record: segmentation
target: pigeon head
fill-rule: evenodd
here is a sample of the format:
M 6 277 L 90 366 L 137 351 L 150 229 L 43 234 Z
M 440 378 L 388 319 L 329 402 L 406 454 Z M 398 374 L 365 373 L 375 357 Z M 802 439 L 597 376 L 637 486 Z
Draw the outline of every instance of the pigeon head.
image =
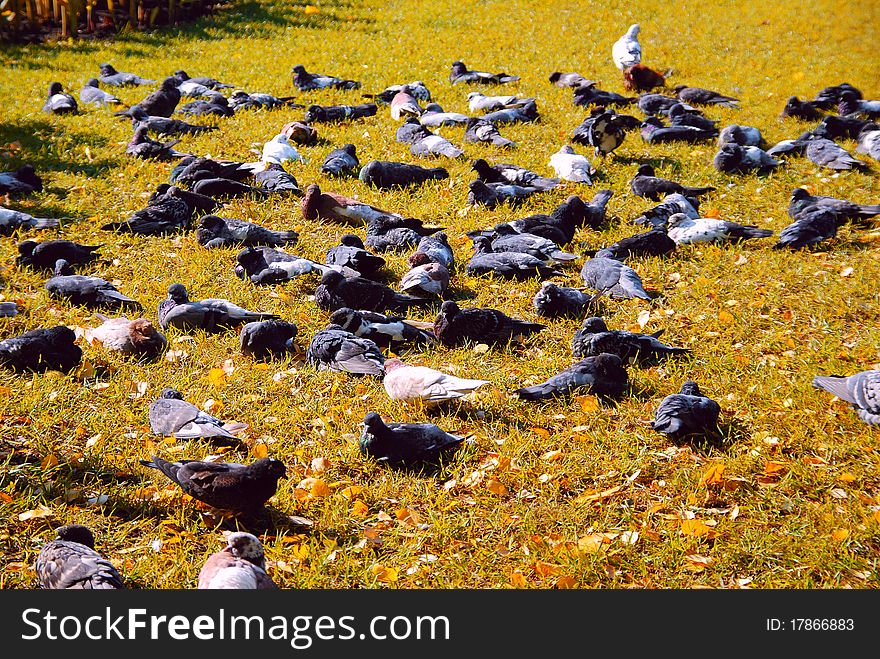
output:
M 666 223 L 667 227 L 671 229 L 676 227 L 683 223 L 687 223 L 690 219 L 686 214 L 682 213 L 674 213 L 667 218 Z
M 567 144 L 562 146 L 558 152 L 558 153 L 562 154 L 571 155 L 575 154 L 575 150 L 569 145 L 568 146 Z
M 64 259 L 59 259 L 55 261 L 54 272 L 55 276 L 64 276 L 71 275 L 73 271 L 68 261 Z
M 689 88 L 685 85 L 678 85 L 672 88 L 673 93 L 677 94 L 683 90 Z
M 649 126 L 656 128 L 660 128 L 664 127 L 663 121 L 654 116 L 650 116 L 645 119 L 642 124 L 642 127 Z
M 654 168 L 649 164 L 642 164 L 638 169 L 637 174 L 643 176 L 654 176 L 655 172 Z
M 170 387 L 166 387 L 161 390 L 159 398 L 161 399 L 184 400 L 183 396 L 180 391 Z
M 356 235 L 352 234 L 344 234 L 340 239 L 341 245 L 363 249 L 364 249 L 364 244 L 360 237 Z
M 374 435 L 386 427 L 378 413 L 370 412 L 365 415 L 362 425 L 364 430 L 364 435 Z
M 56 528 L 56 535 L 57 539 L 62 541 L 78 543 L 94 550 L 94 536 L 91 530 L 85 526 L 77 524 L 71 524 Z
M 460 310 L 459 306 L 453 301 L 449 300 L 444 301 L 440 308 L 439 315 L 449 320 L 455 318 L 459 314 Z
M 687 114 L 687 111 L 681 103 L 677 103 L 669 109 L 668 114 L 671 117 L 678 117 Z
M 492 248 L 491 241 L 487 236 L 477 235 L 472 240 L 475 254 L 488 254 L 493 252 Z
M 583 321 L 581 329 L 591 333 L 607 332 L 608 330 L 606 323 L 601 317 L 589 317 Z
M 839 97 L 840 101 L 849 103 L 858 99 L 857 95 L 851 90 L 847 89 L 842 92 Z
M 702 396 L 701 390 L 696 382 L 692 380 L 686 380 L 682 385 L 680 392 L 681 394 L 693 396 Z
M 188 294 L 184 285 L 179 283 L 171 284 L 167 290 L 168 298 L 179 304 L 189 302 Z
M 432 258 L 424 252 L 418 251 L 412 254 L 408 257 L 407 262 L 411 267 L 417 267 L 428 264 L 433 262 Z
M 341 147 L 344 152 L 353 157 L 356 156 L 356 148 L 354 144 L 348 143 Z
M 499 223 L 493 228 L 494 232 L 500 235 L 513 235 L 518 233 L 515 228 L 508 223 Z
M 29 164 L 25 164 L 17 170 L 16 177 L 20 180 L 32 186 L 38 191 L 42 191 L 43 187 L 41 178 L 37 175 L 34 167 Z
M 634 37 L 638 35 L 640 31 L 640 25 L 638 24 L 632 24 L 629 28 L 627 33 L 629 37 Z
M 91 78 L 86 82 L 86 86 L 97 88 L 99 87 L 99 80 L 96 78 Z
M 183 70 L 179 70 L 174 72 L 173 77 L 182 82 L 190 79 L 190 76 Z
M 205 215 L 200 220 L 199 230 L 213 236 L 219 234 L 225 226 L 223 219 L 215 215 Z
M 104 63 L 99 66 L 101 74 L 107 76 L 116 75 L 117 71 L 110 63 Z
M 250 98 L 249 94 L 243 90 L 237 90 L 232 93 L 230 99 L 238 101 L 245 101 Z
M 308 186 L 301 201 L 301 208 L 304 218 L 308 220 L 316 220 L 318 216 L 317 204 L 321 195 L 321 191 L 318 185 L 314 183 Z
M 390 358 L 385 361 L 384 365 L 386 374 L 391 372 L 394 370 L 405 367 L 408 365 L 398 358 Z
M 550 74 L 549 78 L 549 82 L 553 83 L 554 84 L 558 82 L 558 81 L 561 77 L 561 72 L 554 72 Z
M 52 95 L 59 94 L 63 92 L 63 88 L 60 82 L 52 82 L 49 87 L 49 96 L 51 97 Z
M 810 194 L 806 189 L 802 187 L 798 187 L 793 190 L 792 195 L 792 200 L 799 201 L 806 200 L 810 198 Z
M 326 110 L 320 105 L 313 104 L 308 107 L 305 114 L 304 119 L 307 122 L 323 121 L 327 115 Z
M 485 159 L 480 158 L 475 160 L 471 162 L 472 168 L 471 166 L 472 171 L 476 171 L 481 177 L 488 175 L 492 171 L 491 167 Z
M 177 78 L 173 77 L 166 77 L 160 85 L 160 89 L 164 91 L 169 91 L 177 88 L 180 82 Z
M 343 281 L 345 278 L 343 274 L 335 270 L 328 270 L 322 276 L 320 285 L 332 287 L 336 286 Z
M 131 322 L 130 333 L 141 339 L 145 339 L 155 337 L 158 333 L 151 321 L 144 318 L 139 318 Z
M 292 67 L 292 72 L 301 75 L 306 73 L 306 70 L 303 65 L 299 64 Z
M 443 108 L 437 103 L 430 103 L 425 106 L 425 112 L 434 112 L 443 113 Z
M 720 171 L 727 172 L 733 171 L 740 167 L 743 161 L 744 155 L 744 151 L 739 145 L 732 143 L 726 143 L 720 148 L 719 152 L 715 155 L 714 160 L 716 166 Z
M 247 532 L 235 532 L 229 534 L 227 538 L 227 546 L 226 550 L 235 557 L 245 560 L 265 570 L 265 562 L 263 546 L 257 537 Z
M 286 476 L 287 472 L 286 466 L 279 460 L 275 458 L 263 458 L 254 462 L 251 466 L 254 470 L 276 480 Z
M 269 267 L 262 251 L 256 249 L 252 246 L 249 246 L 237 254 L 236 258 L 237 264 L 242 267 L 242 272 L 238 275 L 243 278 L 244 273 L 251 274 L 255 274 Z
M 866 135 L 867 133 L 876 131 L 880 131 L 880 124 L 873 122 L 869 122 L 862 126 L 860 130 L 859 135 L 860 136 Z
M 454 61 L 451 66 L 451 77 L 459 76 L 467 72 L 467 69 L 465 65 L 462 61 Z
M 31 256 L 37 244 L 34 240 L 27 240 L 20 243 L 17 247 L 20 256 L 26 258 Z
M 483 98 L 484 96 L 482 93 L 474 91 L 475 92 L 470 92 L 467 97 L 469 101 L 474 99 L 477 98 Z

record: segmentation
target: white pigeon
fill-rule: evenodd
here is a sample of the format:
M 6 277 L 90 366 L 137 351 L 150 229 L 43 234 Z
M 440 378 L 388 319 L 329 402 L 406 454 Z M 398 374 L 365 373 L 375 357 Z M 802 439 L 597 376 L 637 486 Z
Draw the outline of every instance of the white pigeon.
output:
M 439 403 L 460 398 L 489 382 L 488 381 L 458 378 L 424 366 L 411 366 L 395 358 L 385 360 L 385 375 L 382 381 L 390 399 L 407 401 L 420 400 L 430 403 Z
M 567 181 L 585 183 L 592 186 L 592 181 L 591 177 L 596 171 L 586 157 L 576 153 L 570 145 L 563 145 L 560 150 L 551 156 L 549 164 L 556 172 L 557 177 Z
M 482 111 L 489 112 L 507 108 L 525 107 L 528 103 L 537 100 L 534 98 L 521 98 L 515 95 L 499 96 L 487 96 L 479 92 L 472 92 L 468 94 L 468 101 L 469 107 L 472 112 Z
M 693 219 L 682 213 L 675 213 L 667 219 L 667 234 L 677 245 L 742 240 L 753 238 L 762 238 L 772 236 L 772 231 L 760 228 L 712 218 L 701 218 Z
M 868 155 L 876 160 L 880 160 L 880 125 L 873 123 L 864 125 L 858 137 L 858 145 L 855 150 L 858 153 Z
M 182 82 L 177 86 L 182 96 L 193 97 L 210 96 L 213 90 L 206 86 L 193 81 L 194 80 L 187 80 Z
M 641 62 L 642 51 L 641 46 L 638 40 L 638 34 L 640 30 L 639 24 L 633 24 L 623 36 L 615 42 L 612 48 L 612 57 L 616 66 L 622 71 Z
M 302 159 L 301 155 L 290 143 L 287 137 L 284 133 L 279 133 L 269 141 L 265 143 L 263 147 L 261 160 L 266 163 L 271 163 L 282 164 L 284 161 L 291 160 L 297 161 Z

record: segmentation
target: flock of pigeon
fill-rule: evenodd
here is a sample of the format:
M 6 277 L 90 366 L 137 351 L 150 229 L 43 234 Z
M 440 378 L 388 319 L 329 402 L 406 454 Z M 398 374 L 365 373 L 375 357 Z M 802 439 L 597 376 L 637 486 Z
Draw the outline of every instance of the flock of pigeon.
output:
M 311 185 L 302 188 L 285 166 L 302 159 L 294 143 L 305 148 L 317 142 L 316 124 L 372 117 L 384 105 L 400 125 L 396 137 L 416 155 L 463 159 L 464 150 L 430 129 L 448 125 L 465 126 L 464 141 L 508 148 L 516 146 L 498 132 L 506 124 L 538 120 L 536 99 L 470 92 L 467 97 L 473 116 L 443 111 L 422 81 L 390 86 L 361 105 L 301 106 L 292 98 L 236 91 L 228 98 L 220 91 L 234 86 L 178 71 L 137 104 L 114 112 L 132 121 L 133 137 L 125 152 L 133 157 L 175 161 L 167 184 L 159 185 L 143 209 L 102 229 L 162 237 L 195 229 L 198 243 L 206 249 L 237 247 L 235 275 L 265 287 L 317 272 L 316 306 L 329 313 L 329 325 L 308 338 L 306 361 L 316 369 L 380 378 L 391 399 L 435 405 L 458 400 L 490 382 L 463 378 L 385 356 L 383 352 L 482 344 L 502 347 L 545 329 L 545 324 L 524 321 L 492 308 L 461 307 L 446 294 L 458 267 L 445 230 Z M 732 125 L 721 128 L 699 108 L 738 107 L 739 100 L 710 90 L 680 85 L 669 95 L 654 92 L 669 76 L 642 66 L 637 24 L 613 45 L 612 57 L 633 97 L 604 91 L 578 73 L 551 73 L 550 83 L 573 89 L 573 103 L 592 108 L 569 141 L 593 148 L 597 158 L 609 157 L 636 128 L 646 143 L 718 141 L 714 165 L 724 173 L 766 172 L 783 164 L 776 156 L 804 156 L 823 168 L 866 168 L 833 140 L 857 137 L 860 153 L 880 158 L 880 101 L 868 101 L 849 83 L 826 88 L 811 102 L 791 97 L 782 114 L 818 122 L 817 128 L 766 150 L 758 127 Z M 691 352 L 659 341 L 658 336 L 611 329 L 595 313 L 600 297 L 652 299 L 627 259 L 636 256 L 662 257 L 687 244 L 761 239 L 773 235 L 770 230 L 699 216 L 699 198 L 716 188 L 692 187 L 658 177 L 650 165 L 642 164 L 631 179 L 631 193 L 658 203 L 632 222 L 651 228 L 594 252 L 581 269 L 582 288 L 570 288 L 543 281 L 533 299 L 534 309 L 544 318 L 585 318 L 572 339 L 573 365 L 540 384 L 516 390 L 518 399 L 536 401 L 583 392 L 614 400 L 626 394 L 629 366 L 647 366 Z M 89 341 L 145 361 L 156 359 L 169 344 L 161 330 L 225 332 L 239 328 L 241 352 L 257 360 L 283 359 L 297 351 L 298 327 L 274 314 L 248 310 L 222 298 L 191 300 L 183 283 L 172 283 L 157 310 L 158 325 L 139 315 L 142 305 L 103 279 L 74 272 L 99 258 L 99 248 L 66 240 L 22 241 L 17 265 L 52 272 L 44 285 L 51 297 L 91 309 L 135 316 L 109 317 L 96 313 L 102 324 L 87 331 Z M 469 232 L 474 251 L 464 272 L 518 280 L 545 280 L 580 257 L 564 250 L 581 227 L 599 230 L 607 223 L 605 209 L 613 191 L 600 190 L 588 201 L 571 194 L 556 210 Z M 246 519 L 261 513 L 287 471 L 282 462 L 269 456 L 247 464 L 185 460 L 170 462 L 155 456 L 141 464 L 160 472 L 193 498 Z M 241 111 L 273 107 L 305 108 L 305 120 L 289 122 L 264 146 L 259 162 L 213 160 L 174 149 L 186 135 L 218 128 L 192 124 L 171 115 L 225 117 Z M 517 206 L 564 181 L 590 185 L 597 169 L 567 143 L 549 161 L 557 176 L 552 179 L 514 164 L 473 160 L 468 204 Z M 393 467 L 423 472 L 439 465 L 467 439 L 430 424 L 392 423 L 371 412 L 363 418 L 360 453 Z M 125 580 L 94 548 L 93 533 L 81 525 L 59 527 L 57 540 L 45 543 L 35 565 L 42 588 L 120 588 Z M 287 251 L 300 239 L 296 231 L 277 231 L 220 214 L 225 199 L 246 195 L 258 199 L 295 195 L 305 219 L 347 227 L 322 264 Z M 880 215 L 880 207 L 814 195 L 797 187 L 788 206 L 793 222 L 781 232 L 776 248 L 802 249 L 834 237 L 840 226 Z M 0 364 L 16 371 L 74 370 L 83 356 L 73 329 L 56 325 L 0 340 Z M 167 387 L 149 407 L 150 428 L 159 435 L 236 444 L 244 424 L 217 419 Z M 259 539 L 248 532 L 228 535 L 228 546 L 209 557 L 199 576 L 199 588 L 273 588 Z M 690 379 L 658 405 L 651 427 L 676 441 L 717 436 L 720 407 Z M 346 144 L 328 154 L 321 171 L 328 177 L 356 177 L 379 190 L 410 186 L 449 176 L 445 169 L 391 161 L 359 162 L 355 145 Z M 816 377 L 813 384 L 849 402 L 865 422 L 880 426 L 880 371 L 867 371 L 846 377 Z M 107 87 L 158 83 L 104 64 L 78 95 L 82 104 L 123 105 Z M 59 221 L 0 207 L 0 234 L 58 228 Z M 31 165 L 0 175 L 0 192 L 10 198 L 42 190 L 42 181 Z M 498 86 L 520 79 L 512 74 L 469 70 L 460 60 L 452 65 L 450 85 Z M 293 68 L 293 85 L 299 90 L 360 89 L 360 82 L 308 72 L 300 65 Z M 407 272 L 396 288 L 383 283 L 384 252 L 409 252 Z M 78 102 L 53 81 L 43 110 L 53 113 L 78 113 Z M 406 312 L 441 303 L 434 322 L 413 321 Z M 642 120 L 613 110 L 633 106 L 647 116 Z M 3 303 L 1 315 L 16 315 L 15 303 Z M 176 137 L 162 143 L 150 135 Z

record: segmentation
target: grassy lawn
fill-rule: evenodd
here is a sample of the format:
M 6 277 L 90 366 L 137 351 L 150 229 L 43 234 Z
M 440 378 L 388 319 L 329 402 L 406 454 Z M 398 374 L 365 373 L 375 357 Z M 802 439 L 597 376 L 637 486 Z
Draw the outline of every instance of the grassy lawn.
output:
M 404 360 L 491 382 L 471 402 L 437 413 L 391 402 L 379 381 L 313 371 L 302 359 L 258 365 L 239 353 L 237 334 L 168 333 L 172 358 L 142 366 L 84 344 L 86 366 L 77 376 L 0 374 L 0 588 L 34 588 L 33 559 L 56 525 L 79 521 L 95 530 L 98 549 L 115 563 L 133 588 L 192 588 L 205 557 L 225 545 L 221 531 L 236 525 L 197 505 L 137 461 L 156 453 L 172 460 L 217 455 L 216 445 L 165 440 L 150 434 L 146 409 L 164 386 L 174 386 L 196 405 L 212 400 L 217 415 L 249 424 L 246 450 L 230 450 L 224 459 L 247 462 L 267 453 L 284 461 L 289 472 L 271 503 L 273 524 L 260 531 L 274 580 L 285 588 L 435 587 L 876 588 L 880 582 L 880 436 L 841 401 L 810 387 L 815 374 L 848 374 L 880 365 L 880 234 L 847 228 L 816 252 L 773 251 L 774 238 L 722 246 L 683 247 L 667 259 L 641 258 L 632 263 L 657 300 L 603 301 L 603 315 L 611 329 L 644 329 L 694 351 L 692 357 L 648 369 L 630 368 L 631 393 L 611 407 L 587 396 L 542 403 L 521 402 L 509 392 L 542 381 L 573 362 L 569 345 L 578 320 L 555 320 L 521 346 L 479 353 L 466 348 L 404 353 Z M 204 250 L 190 233 L 173 239 L 117 235 L 98 229 L 142 207 L 155 186 L 167 180 L 171 165 L 126 157 L 131 126 L 102 109 L 62 118 L 40 112 L 49 83 L 56 80 L 75 94 L 102 62 L 158 80 L 179 69 L 280 96 L 294 94 L 291 66 L 363 81 L 362 90 L 298 93 L 301 103 L 360 103 L 362 94 L 420 78 L 445 110 L 468 113 L 466 87 L 448 83 L 449 65 L 458 58 L 474 69 L 514 72 L 522 79 L 501 91 L 537 97 L 541 122 L 500 128 L 518 147 L 512 151 L 462 143 L 462 127 L 438 131 L 466 150 L 461 161 L 440 160 L 451 176 L 408 191 L 377 191 L 354 179 L 335 181 L 319 173 L 324 156 L 337 145 L 355 143 L 362 165 L 373 159 L 417 161 L 393 136 L 398 125 L 383 105 L 376 116 L 349 124 L 317 126 L 322 143 L 300 149 L 307 161 L 288 167 L 297 179 L 447 228 L 460 264 L 472 254 L 466 231 L 553 209 L 571 193 L 590 199 L 598 188 L 613 189 L 608 230 L 579 230 L 569 251 L 596 249 L 642 230 L 629 221 L 654 204 L 630 193 L 628 182 L 641 162 L 653 161 L 660 176 L 718 188 L 703 201 L 701 212 L 778 231 L 788 224 L 787 205 L 794 187 L 865 203 L 880 203 L 876 161 L 866 171 L 834 174 L 796 156 L 768 177 L 722 175 L 711 167 L 716 144 L 648 146 L 635 131 L 600 168 L 594 187 L 572 184 L 532 198 L 520 210 L 465 207 L 472 158 L 515 163 L 550 176 L 548 161 L 587 114 L 547 78 L 552 71 L 575 71 L 623 94 L 622 77 L 610 59 L 611 45 L 634 22 L 640 22 L 644 65 L 674 72 L 670 83 L 705 87 L 740 98 L 742 109 L 708 109 L 711 118 L 759 127 L 770 145 L 813 126 L 778 116 L 790 95 L 808 99 L 826 85 L 850 82 L 871 99 L 880 97 L 876 66 L 878 4 L 870 0 L 794 2 L 559 3 L 526 0 L 416 3 L 342 0 L 317 3 L 317 14 L 300 4 L 250 0 L 176 31 L 125 34 L 114 40 L 0 49 L 0 170 L 31 162 L 44 177 L 45 191 L 12 206 L 35 214 L 76 218 L 59 231 L 0 239 L 1 298 L 20 301 L 21 315 L 0 321 L 0 338 L 59 323 L 87 328 L 99 323 L 89 311 L 49 300 L 42 275 L 15 268 L 16 243 L 28 236 L 101 244 L 107 261 L 85 271 L 120 283 L 153 317 L 170 283 L 184 282 L 193 298 L 219 297 L 296 322 L 302 348 L 328 319 L 313 303 L 316 276 L 271 288 L 240 281 L 233 273 L 237 249 Z M 435 477 L 395 473 L 363 459 L 357 449 L 358 424 L 369 410 L 395 421 L 430 422 L 476 439 Z M 721 405 L 727 440 L 720 446 L 677 446 L 648 427 L 658 402 L 691 377 Z M 246 161 L 288 121 L 302 119 L 304 110 L 272 110 L 215 120 L 221 130 L 184 139 L 178 149 Z M 301 232 L 295 253 L 320 261 L 347 228 L 304 221 L 297 199 L 264 201 L 232 200 L 221 214 Z M 453 296 L 466 306 L 485 306 L 540 323 L 530 303 L 540 283 L 473 278 L 459 272 L 453 278 Z M 406 254 L 388 256 L 392 286 L 407 269 Z M 579 287 L 580 259 L 556 282 Z M 125 102 L 138 102 L 146 90 L 120 90 Z M 313 520 L 311 529 L 287 521 L 290 515 Z M 433 321 L 437 306 L 413 317 Z M 208 376 L 226 363 L 229 376 Z

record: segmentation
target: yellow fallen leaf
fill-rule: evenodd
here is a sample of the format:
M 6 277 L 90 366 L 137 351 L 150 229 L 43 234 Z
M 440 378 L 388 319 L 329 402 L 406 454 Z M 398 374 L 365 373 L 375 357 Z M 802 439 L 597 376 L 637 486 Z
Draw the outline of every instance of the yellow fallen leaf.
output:
M 581 395 L 574 398 L 580 405 L 582 412 L 586 414 L 598 412 L 600 409 L 600 405 L 597 397 L 590 395 Z
M 208 381 L 211 386 L 215 388 L 219 388 L 224 386 L 227 378 L 227 374 L 225 370 L 221 368 L 212 368 L 208 374 Z
M 526 578 L 521 570 L 513 570 L 511 574 L 510 580 L 511 584 L 514 588 L 523 588 L 527 587 L 528 583 Z
M 369 509 L 367 505 L 361 500 L 356 500 L 352 505 L 350 513 L 353 517 L 363 518 L 367 516 Z
M 845 541 L 849 536 L 849 530 L 845 529 L 836 529 L 831 535 L 832 540 L 838 543 Z
M 715 531 L 701 520 L 697 519 L 685 519 L 681 521 L 681 530 L 683 534 L 696 537 L 706 537 L 710 538 L 715 536 Z
M 313 5 L 308 5 L 303 9 L 303 13 L 307 15 L 315 15 L 320 13 L 320 9 Z
M 558 589 L 573 589 L 577 587 L 577 581 L 573 577 L 569 576 L 562 576 L 556 581 L 555 586 Z
M 213 399 L 207 399 L 203 404 L 203 410 L 210 414 L 214 415 L 218 414 L 222 411 L 224 407 L 224 403 L 222 401 Z
M 703 474 L 700 480 L 700 485 L 711 485 L 720 484 L 724 482 L 723 476 L 726 466 L 723 462 L 716 462 L 711 465 L 708 468 Z
M 559 575 L 563 569 L 563 566 L 541 561 L 537 561 L 534 566 L 534 569 L 537 574 L 542 577 L 550 577 Z
M 531 431 L 543 438 L 549 438 L 550 433 L 547 429 L 540 427 L 531 427 Z
M 621 486 L 616 486 L 600 492 L 586 492 L 574 499 L 574 503 L 590 503 L 604 499 L 612 496 L 621 490 Z
M 48 507 L 41 505 L 34 509 L 29 510 L 19 514 L 18 517 L 19 521 L 27 521 L 31 519 L 36 519 L 50 517 L 54 514 Z
M 396 511 L 395 516 L 397 520 L 413 526 L 417 525 L 420 521 L 417 513 L 407 508 L 402 508 Z
M 344 498 L 349 500 L 353 499 L 364 492 L 364 488 L 359 485 L 352 485 L 339 491 L 339 492 Z
M 315 480 L 311 487 L 310 492 L 313 497 L 318 498 L 329 496 L 332 492 L 326 482 L 321 479 L 315 479 Z
M 718 321 L 724 325 L 729 325 L 734 322 L 735 318 L 731 313 L 725 310 L 721 310 L 718 314 Z
M 547 452 L 541 456 L 541 459 L 547 461 L 555 461 L 561 459 L 563 455 L 561 450 L 553 450 L 548 452 Z
M 250 448 L 250 452 L 255 458 L 260 459 L 268 457 L 268 447 L 264 442 L 258 442 L 253 444 Z
M 398 569 L 387 567 L 380 564 L 375 564 L 370 569 L 371 573 L 375 576 L 378 581 L 385 583 L 395 583 L 398 579 Z
M 48 469 L 57 466 L 59 463 L 59 459 L 53 454 L 49 454 L 42 460 L 40 465 L 42 469 Z
M 508 490 L 506 486 L 500 482 L 495 480 L 491 480 L 491 479 L 486 482 L 486 488 L 491 492 L 499 496 L 503 496 L 508 494 Z
M 851 483 L 858 479 L 853 475 L 851 473 L 845 472 L 838 477 L 838 480 L 845 483 Z

